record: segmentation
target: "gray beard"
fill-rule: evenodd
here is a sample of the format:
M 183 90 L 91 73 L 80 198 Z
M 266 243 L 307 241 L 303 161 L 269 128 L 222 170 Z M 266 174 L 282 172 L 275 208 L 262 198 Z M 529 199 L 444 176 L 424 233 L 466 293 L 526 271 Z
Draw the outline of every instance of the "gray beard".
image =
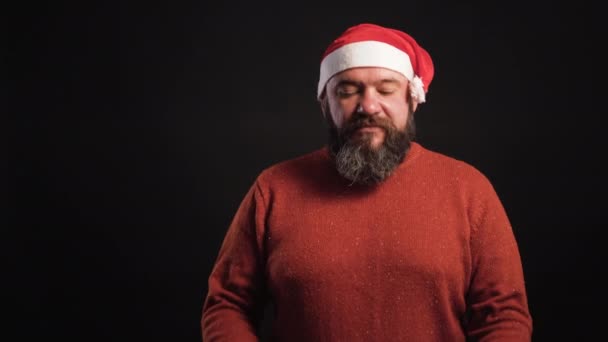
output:
M 404 131 L 399 131 L 388 121 L 378 120 L 371 116 L 361 114 L 355 115 L 339 131 L 332 122 L 330 122 L 329 147 L 338 173 L 348 180 L 353 184 L 370 185 L 377 184 L 387 179 L 405 158 L 415 134 L 413 115 L 409 116 L 407 126 Z M 381 145 L 375 148 L 371 144 L 371 136 L 365 136 L 358 138 L 353 138 L 353 133 L 359 128 L 366 125 L 374 125 L 385 129 L 385 138 Z

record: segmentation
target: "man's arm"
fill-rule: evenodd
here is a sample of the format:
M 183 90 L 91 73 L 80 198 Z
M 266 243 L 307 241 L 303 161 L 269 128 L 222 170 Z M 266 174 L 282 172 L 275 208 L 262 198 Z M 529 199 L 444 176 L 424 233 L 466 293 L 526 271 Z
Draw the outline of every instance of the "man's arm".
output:
M 466 325 L 467 336 L 475 341 L 530 341 L 532 332 L 532 320 L 528 307 L 522 264 L 518 247 L 511 225 L 504 209 L 495 192 L 487 182 L 485 194 L 474 206 L 471 235 L 472 276 L 467 299 L 467 304 L 469 315 Z
M 208 280 L 208 292 L 203 307 L 201 323 L 203 341 L 207 342 L 224 341 L 258 341 L 256 330 L 264 308 L 263 296 L 264 292 L 263 240 L 264 215 L 265 210 L 261 196 L 255 183 L 243 200 L 227 232 Z

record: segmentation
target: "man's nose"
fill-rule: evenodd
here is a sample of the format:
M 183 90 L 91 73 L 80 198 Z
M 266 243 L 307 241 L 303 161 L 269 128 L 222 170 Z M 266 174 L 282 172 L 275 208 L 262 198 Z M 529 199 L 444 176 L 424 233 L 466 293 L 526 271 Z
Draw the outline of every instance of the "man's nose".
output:
M 366 113 L 371 115 L 375 115 L 379 113 L 381 108 L 378 99 L 377 94 L 371 89 L 366 89 L 361 96 L 357 109 L 357 111 Z

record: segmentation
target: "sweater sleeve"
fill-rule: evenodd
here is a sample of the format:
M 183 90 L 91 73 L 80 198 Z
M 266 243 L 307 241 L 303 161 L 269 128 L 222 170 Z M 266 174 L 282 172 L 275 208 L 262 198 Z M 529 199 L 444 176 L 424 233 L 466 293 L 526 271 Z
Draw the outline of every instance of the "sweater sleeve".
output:
M 257 328 L 262 317 L 264 305 L 264 288 L 263 243 L 265 208 L 262 197 L 256 182 L 250 189 L 241 203 L 229 227 L 219 251 L 217 258 L 208 280 L 208 292 L 203 305 L 201 324 L 202 330 L 202 338 L 204 342 L 234 341 L 258 341 Z
M 482 186 L 475 191 L 478 196 L 472 203 L 471 216 L 472 222 L 471 239 L 472 276 L 467 297 L 468 321 L 466 325 L 467 334 L 472 341 L 530 341 L 532 332 L 532 320 L 528 307 L 523 271 L 519 250 L 512 228 L 504 208 L 489 181 L 484 177 Z

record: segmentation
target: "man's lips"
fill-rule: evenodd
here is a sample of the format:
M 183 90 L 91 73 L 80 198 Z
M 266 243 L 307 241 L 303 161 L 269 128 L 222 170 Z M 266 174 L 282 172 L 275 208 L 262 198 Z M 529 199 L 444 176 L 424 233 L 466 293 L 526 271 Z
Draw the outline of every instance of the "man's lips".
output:
M 357 129 L 356 132 L 366 133 L 368 132 L 372 133 L 373 132 L 383 131 L 384 130 L 382 127 L 378 126 L 364 126 Z

